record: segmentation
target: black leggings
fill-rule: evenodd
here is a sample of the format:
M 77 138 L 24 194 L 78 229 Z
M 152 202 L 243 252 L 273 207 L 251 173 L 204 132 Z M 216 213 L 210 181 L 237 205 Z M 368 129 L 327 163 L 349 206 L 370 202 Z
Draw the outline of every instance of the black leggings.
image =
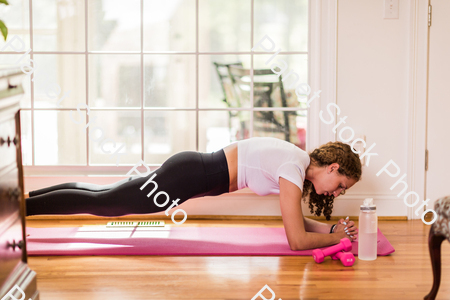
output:
M 207 196 L 214 196 L 229 192 L 229 176 L 228 167 L 224 151 L 222 149 L 212 153 L 206 153 L 191 151 L 183 151 L 172 156 L 164 162 L 162 166 L 145 177 L 134 176 L 109 185 L 98 185 L 86 183 L 66 183 L 29 192 L 29 196 L 26 200 L 26 215 L 53 214 L 78 214 L 85 213 L 100 216 L 120 216 L 130 214 L 145 214 L 163 211 L 172 205 L 173 200 L 179 199 L 178 205 L 191 198 Z M 154 197 L 160 192 L 166 192 L 168 197 L 161 193 L 155 201 L 159 204 L 168 203 L 163 208 L 155 205 Z M 141 190 L 142 186 L 152 178 Z M 170 202 L 166 200 L 170 197 Z

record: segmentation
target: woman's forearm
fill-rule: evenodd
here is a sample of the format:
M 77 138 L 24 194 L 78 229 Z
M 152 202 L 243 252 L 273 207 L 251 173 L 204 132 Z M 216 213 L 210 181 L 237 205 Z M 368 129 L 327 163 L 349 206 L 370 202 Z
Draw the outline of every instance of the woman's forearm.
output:
M 307 217 L 304 217 L 304 221 L 305 229 L 307 232 L 328 233 L 330 233 L 331 227 L 334 224 L 328 224 L 324 223 L 311 219 Z
M 306 240 L 302 242 L 301 246 L 297 249 L 295 250 L 308 250 L 331 246 L 339 243 L 340 241 L 339 235 L 337 233 L 327 234 L 323 234 L 311 232 L 306 232 Z

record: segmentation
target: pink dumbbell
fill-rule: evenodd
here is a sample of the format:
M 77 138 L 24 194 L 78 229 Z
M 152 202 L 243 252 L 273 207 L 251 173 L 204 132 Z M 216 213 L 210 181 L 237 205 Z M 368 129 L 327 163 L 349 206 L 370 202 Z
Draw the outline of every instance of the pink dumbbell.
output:
M 341 238 L 340 243 L 322 250 L 321 249 L 317 249 L 313 250 L 313 257 L 316 262 L 316 263 L 320 263 L 324 261 L 324 257 L 331 255 L 343 250 L 346 251 L 351 251 L 352 247 L 351 241 L 350 240 L 346 238 Z
M 334 260 L 340 259 L 344 266 L 351 266 L 353 265 L 355 260 L 354 255 L 350 252 L 346 252 L 340 251 L 335 254 L 331 255 L 331 258 Z

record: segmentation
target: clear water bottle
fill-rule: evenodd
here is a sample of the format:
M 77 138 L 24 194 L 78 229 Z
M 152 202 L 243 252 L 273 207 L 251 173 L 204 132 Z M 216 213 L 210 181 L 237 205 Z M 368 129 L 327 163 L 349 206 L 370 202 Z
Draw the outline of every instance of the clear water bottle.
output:
M 377 242 L 378 220 L 376 212 L 376 206 L 373 202 L 373 198 L 365 198 L 363 205 L 360 206 L 359 224 L 358 233 L 358 258 L 361 260 L 368 260 L 368 261 L 377 259 Z

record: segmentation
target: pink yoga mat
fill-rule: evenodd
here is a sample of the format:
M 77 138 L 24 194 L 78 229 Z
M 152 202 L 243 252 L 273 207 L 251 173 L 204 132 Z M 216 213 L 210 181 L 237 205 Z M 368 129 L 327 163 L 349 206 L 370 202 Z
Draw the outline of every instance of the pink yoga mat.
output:
M 218 227 L 170 227 L 150 228 L 146 227 L 128 228 L 106 228 L 106 226 L 86 226 L 88 227 L 64 228 L 26 228 L 27 238 L 27 250 L 29 256 L 56 255 L 211 255 L 215 256 L 222 255 L 262 255 L 266 256 L 273 255 L 277 256 L 286 255 L 311 255 L 313 250 L 295 251 L 290 250 L 284 228 Z M 396 251 L 378 228 L 378 256 L 387 255 Z M 351 253 L 357 255 L 358 241 L 353 241 Z

